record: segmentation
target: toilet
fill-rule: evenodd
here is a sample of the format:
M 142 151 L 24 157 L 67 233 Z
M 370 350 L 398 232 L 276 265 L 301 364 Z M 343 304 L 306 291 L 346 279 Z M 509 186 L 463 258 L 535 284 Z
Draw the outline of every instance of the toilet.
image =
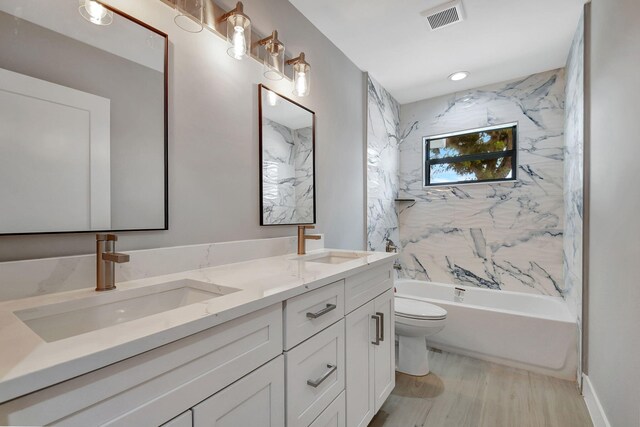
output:
M 395 296 L 395 329 L 399 342 L 399 352 L 397 364 L 397 371 L 414 376 L 424 376 L 430 372 L 428 358 L 428 352 L 425 338 L 433 335 L 439 332 L 445 327 L 447 314 L 446 310 L 436 305 L 419 300 L 400 297 Z

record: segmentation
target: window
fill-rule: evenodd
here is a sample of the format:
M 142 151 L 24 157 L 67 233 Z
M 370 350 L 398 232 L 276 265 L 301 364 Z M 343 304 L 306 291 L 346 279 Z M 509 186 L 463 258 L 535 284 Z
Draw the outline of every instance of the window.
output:
M 432 186 L 484 182 L 494 182 L 515 180 L 517 167 L 517 123 L 511 123 L 502 125 L 468 131 L 433 136 L 424 138 L 424 186 Z

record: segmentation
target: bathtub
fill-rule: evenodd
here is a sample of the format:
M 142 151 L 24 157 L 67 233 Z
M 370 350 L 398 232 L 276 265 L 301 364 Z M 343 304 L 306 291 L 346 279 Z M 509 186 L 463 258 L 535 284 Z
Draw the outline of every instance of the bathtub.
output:
M 473 287 L 457 286 L 415 280 L 397 279 L 396 284 L 396 297 L 422 300 L 442 307 L 448 311 L 447 324 L 441 332 L 428 338 L 427 343 L 430 347 L 527 370 L 568 380 L 576 380 L 577 360 L 577 323 L 570 313 L 563 298 L 506 291 L 497 291 Z M 455 297 L 455 288 L 464 289 L 464 299 Z

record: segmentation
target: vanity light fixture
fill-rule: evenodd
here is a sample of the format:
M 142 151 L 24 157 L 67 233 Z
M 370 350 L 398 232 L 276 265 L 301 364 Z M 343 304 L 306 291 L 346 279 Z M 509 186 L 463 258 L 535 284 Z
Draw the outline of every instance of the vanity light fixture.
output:
M 219 18 L 218 22 L 226 21 L 227 25 L 227 39 L 231 45 L 226 52 L 233 58 L 240 60 L 249 54 L 249 48 L 251 44 L 251 21 L 249 17 L 243 13 L 243 6 L 242 2 L 238 2 L 233 10 L 226 13 Z
M 103 26 L 110 25 L 113 21 L 113 12 L 97 1 L 93 0 L 79 0 L 79 12 L 83 18 L 94 24 Z
M 265 38 L 258 41 L 258 45 L 264 46 L 265 54 L 263 61 L 264 65 L 264 76 L 271 80 L 281 80 L 284 76 L 284 55 L 285 47 L 283 43 L 278 40 L 278 34 L 276 30 L 274 30 L 271 36 Z
M 176 0 L 175 7 L 177 13 L 174 19 L 174 21 L 178 27 L 188 32 L 194 33 L 198 33 L 202 31 L 204 27 L 203 21 L 204 17 L 204 0 Z
M 448 76 L 449 80 L 454 81 L 459 81 L 464 79 L 468 77 L 470 73 L 466 71 L 458 71 Z
M 303 51 L 299 56 L 287 61 L 287 64 L 293 66 L 294 86 L 293 94 L 300 97 L 308 96 L 310 89 L 310 65 L 305 60 L 305 55 Z

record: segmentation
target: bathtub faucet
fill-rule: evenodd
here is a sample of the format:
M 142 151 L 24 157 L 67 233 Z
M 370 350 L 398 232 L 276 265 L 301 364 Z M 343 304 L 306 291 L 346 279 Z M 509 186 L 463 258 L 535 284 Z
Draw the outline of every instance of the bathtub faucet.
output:
M 386 242 L 386 252 L 390 253 L 393 252 L 397 252 L 398 249 L 396 245 L 389 239 L 387 239 Z

